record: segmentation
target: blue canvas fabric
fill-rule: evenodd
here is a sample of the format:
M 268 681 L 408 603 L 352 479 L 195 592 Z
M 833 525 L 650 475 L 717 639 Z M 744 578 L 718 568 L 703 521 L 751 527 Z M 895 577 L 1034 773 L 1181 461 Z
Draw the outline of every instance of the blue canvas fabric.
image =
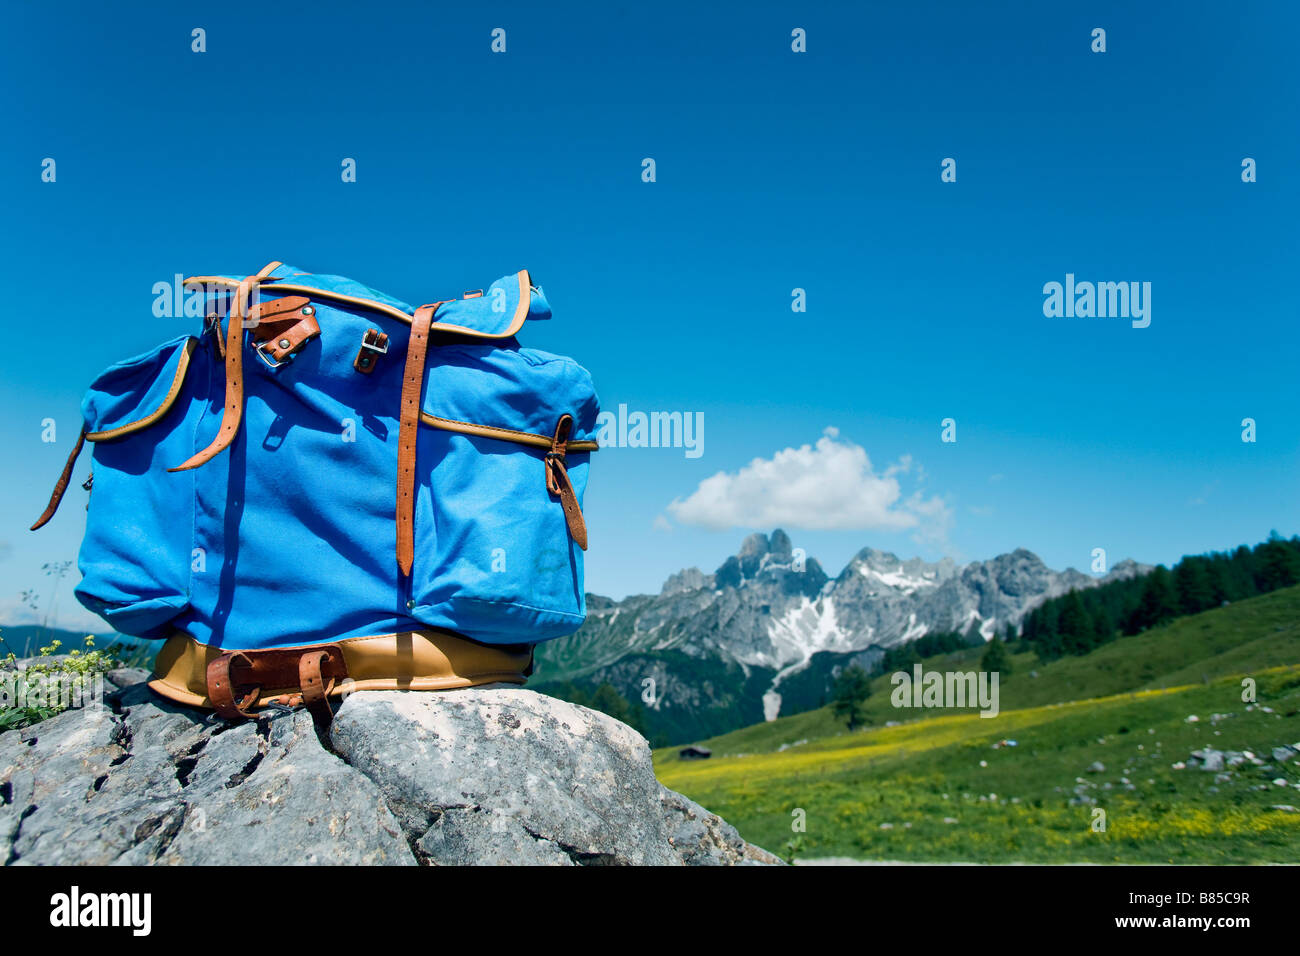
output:
M 427 356 L 416 450 L 415 552 L 411 575 L 401 575 L 395 556 L 399 410 L 409 325 L 381 307 L 412 315 L 414 307 L 342 277 L 308 274 L 280 265 L 257 293 L 262 302 L 290 294 L 307 295 L 321 331 L 278 368 L 263 360 L 244 333 L 242 422 L 229 448 L 198 468 L 168 472 L 211 443 L 221 424 L 226 381 L 220 346 L 237 276 L 215 277 L 204 294 L 204 313 L 216 313 L 215 327 L 176 339 L 106 370 L 92 385 L 81 407 L 93 453 L 93 479 L 76 593 L 82 603 L 125 634 L 159 638 L 181 629 L 202 643 L 230 650 L 284 647 L 429 627 L 445 628 L 486 644 L 534 643 L 570 633 L 584 620 L 583 550 L 573 539 L 559 499 L 547 488 L 547 445 L 562 415 L 572 416 L 571 442 L 594 442 L 599 403 L 588 372 L 569 358 L 519 346 L 516 325 L 551 317 L 545 296 L 525 273 L 504 277 L 477 294 L 438 307 Z M 388 349 L 369 375 L 352 365 L 368 328 L 388 334 Z M 590 451 L 569 448 L 563 459 L 580 503 L 586 485 Z

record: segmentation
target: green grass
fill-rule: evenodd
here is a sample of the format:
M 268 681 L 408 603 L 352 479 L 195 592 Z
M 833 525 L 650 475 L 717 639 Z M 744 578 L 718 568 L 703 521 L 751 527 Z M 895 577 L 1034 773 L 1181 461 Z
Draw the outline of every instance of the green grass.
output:
M 801 855 L 910 860 L 1163 863 L 1294 862 L 1300 859 L 1300 814 L 1269 809 L 1274 804 L 1300 805 L 1300 791 L 1270 781 L 1300 782 L 1300 765 L 1243 766 L 1219 783 L 1212 772 L 1172 767 L 1196 749 L 1250 750 L 1267 759 L 1274 745 L 1300 743 L 1300 588 L 1290 588 L 1114 642 L 1084 657 L 1040 664 L 1030 655 L 1017 655 L 1001 691 L 1001 713 L 995 719 L 952 710 L 924 712 L 892 708 L 887 677 L 877 681 L 866 730 L 848 734 L 826 709 L 743 729 L 706 742 L 717 755 L 709 761 L 680 762 L 674 747 L 655 753 L 659 779 L 727 818 L 750 840 L 779 852 L 791 838 L 792 810 L 807 812 Z M 930 659 L 926 669 L 974 669 L 979 650 Z M 1241 675 L 1256 679 L 1259 706 L 1246 710 Z M 1096 832 L 1093 804 L 1070 805 L 1080 795 L 1105 811 L 1105 831 Z M 992 748 L 1003 738 L 1016 739 L 1017 747 Z M 1087 772 L 1095 760 L 1106 766 L 1100 774 Z

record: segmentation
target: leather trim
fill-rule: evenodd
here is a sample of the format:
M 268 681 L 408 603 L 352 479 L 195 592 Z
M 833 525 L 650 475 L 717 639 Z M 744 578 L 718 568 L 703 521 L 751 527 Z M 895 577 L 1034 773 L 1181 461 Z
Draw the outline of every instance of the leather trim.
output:
M 482 425 L 434 416 L 422 411 L 420 418 L 422 424 L 441 429 L 475 436 L 492 438 L 540 448 L 548 451 L 552 449 L 553 437 L 494 426 Z M 567 450 L 572 453 L 599 451 L 599 444 L 593 440 L 568 441 Z
M 198 338 L 191 337 L 187 341 L 181 354 L 168 392 L 159 406 L 147 415 L 135 421 L 114 428 L 96 432 L 87 432 L 85 436 L 87 440 L 94 442 L 111 441 L 153 425 L 165 415 L 174 404 L 180 393 L 193 354 L 198 343 Z
M 314 300 L 325 299 L 360 307 L 387 315 L 408 325 L 412 324 L 413 316 L 401 310 L 374 300 L 344 294 L 305 285 L 274 281 L 261 284 L 261 291 L 273 293 L 297 293 L 306 295 Z M 509 327 L 501 333 L 487 333 L 452 323 L 432 322 L 431 332 L 447 332 L 479 338 L 490 339 L 506 338 L 515 335 L 526 320 L 531 300 L 531 280 L 526 269 L 516 273 L 520 288 L 519 301 Z M 194 285 L 198 284 L 234 288 L 238 287 L 240 280 L 216 276 L 197 276 L 184 279 L 184 285 Z
M 60 476 L 57 480 L 46 508 L 29 530 L 36 531 L 50 521 L 56 512 L 64 496 L 77 460 L 83 448 L 86 437 L 84 427 L 66 461 Z
M 322 645 L 299 645 L 274 650 L 303 653 L 341 647 L 347 676 L 327 691 L 329 697 L 337 698 L 355 690 L 443 690 L 492 683 L 525 684 L 533 649 L 527 645 L 483 645 L 450 632 L 431 629 L 351 638 Z M 207 691 L 206 673 L 208 665 L 226 653 L 221 647 L 201 644 L 185 632 L 175 632 L 159 649 L 149 686 L 160 695 L 183 704 L 214 708 Z M 248 707 L 261 706 L 285 696 L 300 695 L 301 689 L 296 681 L 281 687 L 262 687 L 256 701 L 240 701 Z
M 220 427 L 217 434 L 206 448 L 196 453 L 180 465 L 167 469 L 169 473 L 194 469 L 206 463 L 229 447 L 240 427 L 244 410 L 243 363 L 244 321 L 250 307 L 253 293 L 280 263 L 273 261 L 253 276 L 246 277 L 238 282 L 234 301 L 228 314 L 225 344 L 225 400 Z
M 544 460 L 545 478 L 548 491 L 560 500 L 570 535 L 583 551 L 587 550 L 588 544 L 587 531 L 581 509 L 577 501 L 576 492 L 568 475 L 565 460 L 568 449 L 568 435 L 572 432 L 573 417 L 566 413 L 558 420 L 551 447 Z
M 412 570 L 414 549 L 413 530 L 413 519 L 415 507 L 415 472 L 418 431 L 429 331 L 432 318 L 441 302 L 421 307 L 414 316 L 409 339 L 400 400 L 396 505 L 396 558 L 402 575 L 409 576 Z

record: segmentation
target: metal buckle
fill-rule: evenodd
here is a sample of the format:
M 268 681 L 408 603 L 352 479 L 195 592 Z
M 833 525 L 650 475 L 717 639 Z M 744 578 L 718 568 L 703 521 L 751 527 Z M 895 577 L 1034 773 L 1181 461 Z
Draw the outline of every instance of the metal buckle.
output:
M 289 359 L 282 361 L 277 361 L 272 358 L 263 350 L 263 346 L 273 344 L 271 340 L 261 345 L 255 345 L 254 350 L 268 368 L 272 369 L 276 369 L 288 363 Z
M 364 335 L 362 340 L 361 347 L 375 352 L 379 354 L 386 354 L 388 351 L 388 342 L 386 338 L 382 346 L 381 346 L 372 341 L 372 335 L 376 340 L 381 334 L 378 330 L 368 329 Z

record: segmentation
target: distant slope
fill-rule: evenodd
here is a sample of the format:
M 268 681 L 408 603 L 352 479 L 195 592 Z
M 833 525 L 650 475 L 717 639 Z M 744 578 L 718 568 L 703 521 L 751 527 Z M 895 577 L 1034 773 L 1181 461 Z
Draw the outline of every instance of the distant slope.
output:
M 716 757 L 703 761 L 680 761 L 674 748 L 655 753 L 660 780 L 727 817 L 749 839 L 777 850 L 792 839 L 791 814 L 801 810 L 808 823 L 798 853 L 807 857 L 848 856 L 866 859 L 1075 862 L 1293 862 L 1300 857 L 1300 814 L 1271 807 L 1300 807 L 1300 754 L 1273 749 L 1300 744 L 1300 586 L 1185 619 L 1079 657 L 1036 666 L 1031 655 L 1019 655 L 1002 691 L 1002 714 L 990 720 L 969 712 L 899 710 L 889 704 L 887 679 L 878 680 L 867 730 L 848 734 L 825 708 L 706 740 Z M 1264 765 L 1249 763 L 1216 774 L 1186 766 L 1193 751 L 1204 747 L 1252 752 Z M 974 669 L 978 652 L 961 652 L 925 662 L 927 669 Z M 1242 674 L 1257 681 L 1258 704 L 1242 702 Z M 1097 809 L 1104 810 L 1105 831 L 1096 831 Z M 1009 738 L 1016 746 L 993 746 Z
M 33 656 L 39 653 L 41 647 L 49 645 L 54 639 L 62 642 L 61 652 L 82 648 L 88 632 L 63 630 L 32 625 L 0 626 L 0 660 L 11 651 L 17 657 Z M 117 644 L 133 648 L 145 642 L 115 632 L 93 633 L 96 646 L 102 649 L 111 644 Z
M 1012 674 L 1000 680 L 1000 704 L 1003 711 L 1110 695 L 1130 691 L 1178 686 L 1300 662 L 1300 585 L 1176 621 L 1136 636 L 1122 638 L 1084 656 L 1039 663 L 1033 653 L 1012 654 Z M 843 726 L 826 707 L 706 740 L 705 744 L 719 754 L 765 752 L 800 739 L 842 732 Z M 893 688 L 888 673 L 872 681 L 872 697 L 867 704 L 867 723 L 875 726 L 927 716 L 925 712 L 893 708 L 888 697 Z M 977 670 L 983 649 L 974 648 L 925 660 L 925 669 Z

